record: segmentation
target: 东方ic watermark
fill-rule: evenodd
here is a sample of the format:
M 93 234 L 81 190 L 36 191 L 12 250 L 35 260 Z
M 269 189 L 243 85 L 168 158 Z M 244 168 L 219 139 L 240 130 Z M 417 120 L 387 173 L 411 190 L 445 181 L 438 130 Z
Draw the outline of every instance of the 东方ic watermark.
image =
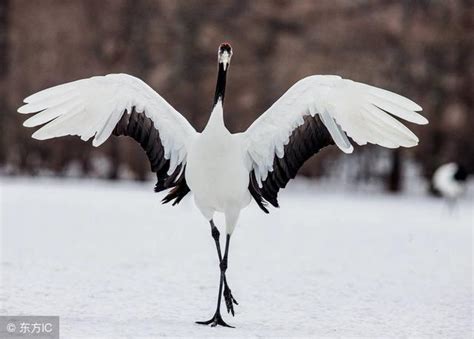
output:
M 22 339 L 26 338 L 45 339 L 59 339 L 59 316 L 0 316 L 0 338 L 11 339 Z

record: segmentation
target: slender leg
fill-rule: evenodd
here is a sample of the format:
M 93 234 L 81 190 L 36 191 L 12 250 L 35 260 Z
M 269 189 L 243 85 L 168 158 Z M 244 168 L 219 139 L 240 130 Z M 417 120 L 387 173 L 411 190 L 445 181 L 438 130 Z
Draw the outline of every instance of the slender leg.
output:
M 234 310 L 233 305 L 238 305 L 237 301 L 233 296 L 227 282 L 226 276 L 224 271 L 224 298 L 226 305 L 227 311 L 232 314 L 233 317 L 235 314 Z M 211 219 L 210 223 L 211 227 L 211 233 L 213 238 L 215 242 L 219 260 L 219 263 L 221 263 L 223 258 L 222 257 L 219 238 L 220 237 L 220 233 L 216 226 L 215 225 L 212 219 Z
M 222 257 L 220 245 L 220 233 L 218 229 L 215 225 L 212 219 L 210 220 L 211 230 L 211 234 L 215 242 L 216 247 L 218 255 L 219 260 L 219 264 L 222 260 Z
M 221 260 L 220 268 L 224 275 L 224 289 L 223 293 L 226 306 L 228 313 L 231 313 L 233 317 L 235 315 L 234 311 L 233 304 L 238 305 L 237 301 L 233 296 L 229 287 L 227 283 L 225 272 L 227 268 L 228 253 L 230 242 L 230 236 L 231 235 L 227 234 L 226 241 L 225 251 L 223 260 Z
M 226 299 L 226 304 L 229 312 L 229 303 L 230 301 L 232 315 L 234 314 L 232 302 L 237 303 L 232 296 L 230 289 L 227 284 L 225 276 L 225 272 L 227 268 L 228 252 L 229 251 L 230 235 L 228 234 L 226 238 L 226 244 L 223 258 L 221 252 L 219 240 L 219 232 L 211 219 L 211 229 L 212 235 L 215 241 L 220 263 L 220 270 L 221 272 L 220 277 L 218 297 L 217 305 L 215 314 L 210 320 L 206 321 L 200 321 L 195 323 L 201 324 L 215 326 L 219 325 L 227 327 L 232 327 L 223 321 L 220 311 L 221 300 L 224 286 L 224 295 Z

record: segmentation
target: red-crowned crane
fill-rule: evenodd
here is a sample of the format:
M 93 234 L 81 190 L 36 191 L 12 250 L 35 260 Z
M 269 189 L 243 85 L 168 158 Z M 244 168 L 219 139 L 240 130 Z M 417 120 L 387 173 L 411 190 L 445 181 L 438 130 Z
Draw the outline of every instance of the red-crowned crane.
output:
M 224 124 L 223 105 L 227 75 L 232 55 L 231 45 L 224 43 L 219 46 L 217 84 L 209 121 L 201 133 L 197 132 L 183 116 L 142 80 L 126 74 L 112 74 L 74 81 L 47 89 L 27 97 L 17 112 L 25 114 L 39 112 L 24 122 L 25 127 L 44 125 L 33 134 L 33 138 L 41 140 L 75 134 L 85 141 L 93 138 L 92 146 L 98 146 L 105 142 L 111 134 L 130 136 L 142 146 L 157 177 L 156 192 L 170 190 L 162 202 L 177 204 L 191 191 L 196 205 L 211 227 L 211 233 L 216 245 L 221 273 L 216 311 L 210 320 L 197 323 L 228 326 L 221 317 L 220 307 L 223 294 L 228 312 L 234 314 L 234 300 L 226 278 L 230 239 L 239 218 L 239 213 L 254 199 L 263 212 L 268 213 L 267 202 L 278 208 L 277 194 L 296 174 L 305 161 L 324 147 L 335 144 L 345 153 L 351 153 L 353 148 L 347 136 L 360 145 L 370 143 L 389 148 L 410 147 L 418 145 L 418 137 L 393 116 L 418 124 L 428 124 L 427 120 L 417 112 L 423 109 L 411 100 L 392 92 L 332 75 L 316 75 L 307 77 L 297 82 L 243 133 L 231 134 Z M 226 244 L 223 253 L 219 242 L 220 234 L 212 219 L 216 211 L 225 215 Z

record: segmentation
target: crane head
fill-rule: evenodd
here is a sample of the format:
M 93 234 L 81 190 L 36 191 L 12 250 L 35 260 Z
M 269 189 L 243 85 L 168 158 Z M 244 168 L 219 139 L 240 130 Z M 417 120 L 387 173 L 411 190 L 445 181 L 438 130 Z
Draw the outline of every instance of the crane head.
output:
M 218 62 L 223 64 L 223 67 L 225 71 L 230 63 L 230 62 L 232 55 L 232 49 L 230 44 L 228 43 L 223 43 L 219 46 L 218 53 Z

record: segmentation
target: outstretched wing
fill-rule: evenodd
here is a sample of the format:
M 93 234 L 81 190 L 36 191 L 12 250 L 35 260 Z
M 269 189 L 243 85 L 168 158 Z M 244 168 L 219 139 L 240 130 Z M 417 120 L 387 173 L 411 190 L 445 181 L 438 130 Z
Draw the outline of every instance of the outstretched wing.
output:
M 26 114 L 39 112 L 25 121 L 24 126 L 33 127 L 45 124 L 31 136 L 36 139 L 41 140 L 75 134 L 85 141 L 93 138 L 92 144 L 97 147 L 107 140 L 111 134 L 131 136 L 140 144 L 147 154 L 153 172 L 157 174 L 158 182 L 155 189 L 157 191 L 175 187 L 163 202 L 168 202 L 174 198 L 177 204 L 189 190 L 184 179 L 184 168 L 186 163 L 187 145 L 197 133 L 187 120 L 149 86 L 138 78 L 124 74 L 109 74 L 75 81 L 46 89 L 30 96 L 23 100 L 26 104 L 19 108 L 17 112 Z
M 318 75 L 305 78 L 296 83 L 243 133 L 243 139 L 246 144 L 250 174 L 249 190 L 261 208 L 266 212 L 265 200 L 278 208 L 277 195 L 280 188 L 284 188 L 289 180 L 295 177 L 298 170 L 307 159 L 324 147 L 334 143 L 345 153 L 350 153 L 354 150 L 347 136 L 351 137 L 359 145 L 370 143 L 377 144 L 387 148 L 410 147 L 418 145 L 418 137 L 393 116 L 418 124 L 428 124 L 427 119 L 415 112 L 423 110 L 420 106 L 408 99 L 392 92 L 332 75 Z

